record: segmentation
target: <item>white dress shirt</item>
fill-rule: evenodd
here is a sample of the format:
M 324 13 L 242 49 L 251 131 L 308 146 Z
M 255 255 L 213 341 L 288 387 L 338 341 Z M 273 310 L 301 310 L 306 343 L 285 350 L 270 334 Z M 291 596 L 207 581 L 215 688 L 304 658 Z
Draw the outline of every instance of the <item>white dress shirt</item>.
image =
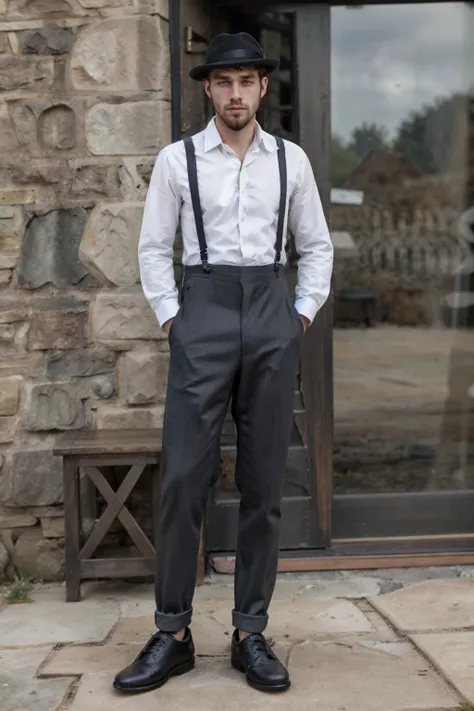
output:
M 262 266 L 274 263 L 276 234 L 280 196 L 280 182 L 276 141 L 257 124 L 254 139 L 242 163 L 230 147 L 223 143 L 213 118 L 206 129 L 194 136 L 200 195 L 210 265 Z M 178 292 L 175 281 L 173 265 L 173 250 L 177 228 L 180 223 L 183 242 L 183 265 L 201 264 L 199 246 L 190 194 L 184 143 L 179 141 L 161 149 L 154 166 L 146 199 L 138 251 L 141 279 L 145 297 L 155 312 L 160 325 L 174 317 L 179 309 Z M 295 305 L 298 312 L 312 321 L 329 294 L 333 259 L 333 248 L 312 169 L 305 152 L 294 143 L 285 140 L 288 185 L 284 232 L 289 228 L 294 236 L 296 249 L 299 255 Z M 284 247 L 280 262 L 286 262 Z

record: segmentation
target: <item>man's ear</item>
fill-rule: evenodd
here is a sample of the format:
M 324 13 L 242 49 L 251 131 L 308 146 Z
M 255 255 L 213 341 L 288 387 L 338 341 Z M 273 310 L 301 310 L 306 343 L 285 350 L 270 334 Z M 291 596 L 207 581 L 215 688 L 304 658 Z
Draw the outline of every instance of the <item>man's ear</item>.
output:
M 268 86 L 268 78 L 267 76 L 263 76 L 261 80 L 261 98 L 263 98 L 267 92 Z
M 210 83 L 209 79 L 204 79 L 203 82 L 204 89 L 208 97 L 211 98 L 210 89 Z

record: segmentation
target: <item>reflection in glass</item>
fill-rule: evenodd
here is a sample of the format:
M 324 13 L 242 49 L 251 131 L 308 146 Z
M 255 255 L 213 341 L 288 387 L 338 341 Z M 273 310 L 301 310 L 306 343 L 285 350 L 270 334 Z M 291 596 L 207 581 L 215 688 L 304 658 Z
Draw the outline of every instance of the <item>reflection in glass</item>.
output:
M 474 487 L 474 378 L 473 355 L 474 283 L 471 245 L 474 241 L 474 208 L 472 150 L 473 117 L 467 46 L 473 11 L 464 3 L 426 4 L 332 7 L 332 173 L 331 226 L 336 252 L 334 279 L 334 346 L 335 394 L 334 487 L 336 494 L 432 491 Z

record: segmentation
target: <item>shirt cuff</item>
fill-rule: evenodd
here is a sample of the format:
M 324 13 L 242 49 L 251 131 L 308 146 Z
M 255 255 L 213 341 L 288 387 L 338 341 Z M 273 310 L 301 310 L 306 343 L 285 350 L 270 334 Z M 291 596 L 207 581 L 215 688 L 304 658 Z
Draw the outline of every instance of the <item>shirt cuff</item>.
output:
M 178 312 L 180 307 L 178 299 L 172 298 L 167 298 L 160 304 L 156 311 L 156 315 L 158 322 L 161 327 L 169 320 L 175 317 Z
M 297 311 L 301 316 L 305 316 L 311 324 L 315 317 L 317 312 L 317 306 L 313 300 L 307 297 L 301 297 L 296 299 L 295 303 L 295 307 Z

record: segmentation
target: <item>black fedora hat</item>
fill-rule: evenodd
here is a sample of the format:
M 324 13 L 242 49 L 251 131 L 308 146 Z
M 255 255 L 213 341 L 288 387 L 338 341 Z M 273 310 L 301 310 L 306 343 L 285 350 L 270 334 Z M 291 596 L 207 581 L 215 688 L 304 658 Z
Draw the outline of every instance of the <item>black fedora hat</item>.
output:
M 248 66 L 267 69 L 268 74 L 279 67 L 279 60 L 266 58 L 260 44 L 250 34 L 242 32 L 233 34 L 223 33 L 213 38 L 209 44 L 206 57 L 206 63 L 193 68 L 190 72 L 190 77 L 196 80 L 202 80 L 206 78 L 211 70 L 218 69 Z

